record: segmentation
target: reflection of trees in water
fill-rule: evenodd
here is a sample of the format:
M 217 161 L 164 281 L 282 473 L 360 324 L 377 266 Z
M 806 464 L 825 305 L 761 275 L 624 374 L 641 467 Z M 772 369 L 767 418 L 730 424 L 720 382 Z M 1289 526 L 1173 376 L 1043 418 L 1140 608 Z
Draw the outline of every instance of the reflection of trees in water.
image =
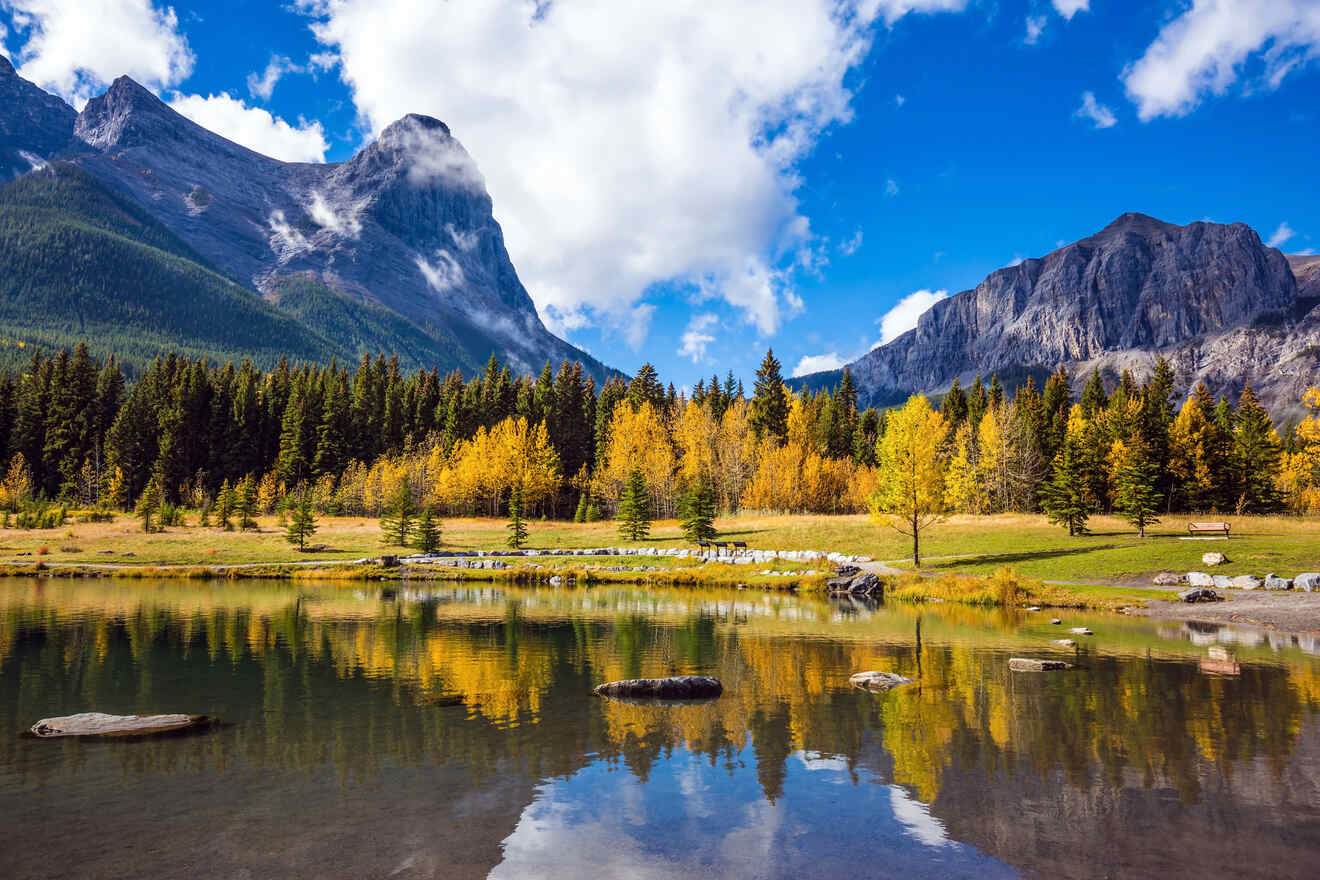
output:
M 787 757 L 798 749 L 857 760 L 879 741 L 892 760 L 891 776 L 927 802 L 936 802 L 951 772 L 1061 777 L 1082 791 L 1099 778 L 1116 787 L 1134 780 L 1170 786 L 1189 804 L 1201 798 L 1207 767 L 1229 780 L 1240 763 L 1263 758 L 1276 776 L 1284 772 L 1303 722 L 1320 704 L 1315 663 L 1288 667 L 1247 663 L 1238 677 L 1204 676 L 1192 662 L 1085 654 L 1083 671 L 1050 676 L 1009 674 L 1004 650 L 933 634 L 929 615 L 919 653 L 910 640 L 806 637 L 779 619 L 703 613 L 659 623 L 635 600 L 593 616 L 532 617 L 518 600 L 483 608 L 434 601 L 336 605 L 292 596 L 234 607 L 211 596 L 192 607 L 157 607 L 148 594 L 126 592 L 118 609 L 91 601 L 78 616 L 41 605 L 11 603 L 0 616 L 0 718 L 13 727 L 65 711 L 215 711 L 239 725 L 180 749 L 165 741 L 115 751 L 127 772 L 198 767 L 332 765 L 343 775 L 371 775 L 386 762 L 460 761 L 480 776 L 516 764 L 539 778 L 572 772 L 596 755 L 622 763 L 644 780 L 655 761 L 679 746 L 708 756 L 712 764 L 729 765 L 750 744 L 765 795 L 781 794 Z M 590 686 L 603 680 L 694 672 L 718 674 L 727 686 L 723 699 L 701 706 L 658 709 L 586 698 Z M 921 678 L 921 683 L 880 696 L 850 690 L 847 673 L 873 667 Z M 0 759 L 23 762 L 35 753 L 0 736 Z M 73 743 L 62 747 L 60 769 L 77 769 L 85 750 Z

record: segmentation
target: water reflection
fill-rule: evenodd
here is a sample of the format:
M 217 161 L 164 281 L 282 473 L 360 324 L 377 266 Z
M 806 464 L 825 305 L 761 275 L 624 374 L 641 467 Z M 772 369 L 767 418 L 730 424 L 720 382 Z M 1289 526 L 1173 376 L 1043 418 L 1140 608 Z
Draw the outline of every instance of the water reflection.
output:
M 953 608 L 843 608 L 822 600 L 743 592 L 592 590 L 402 589 L 388 596 L 336 586 L 45 581 L 0 582 L 0 724 L 15 732 L 40 717 L 93 709 L 111 712 L 197 711 L 217 714 L 233 724 L 208 737 L 130 744 L 48 743 L 0 736 L 0 875 L 33 877 L 59 873 L 236 875 L 396 876 L 675 876 L 701 870 L 724 876 L 988 876 L 1016 871 L 1072 876 L 1165 873 L 1289 876 L 1320 852 L 1320 663 L 1298 640 L 1219 638 L 1211 655 L 1202 630 L 1107 617 L 1082 619 L 1097 635 L 1073 652 L 1048 646 L 1058 632 L 1037 616 Z M 677 673 L 710 673 L 724 680 L 726 696 L 710 704 L 664 708 L 597 700 L 588 691 L 602 680 Z M 1056 675 L 1009 674 L 1006 658 L 1025 652 L 1068 657 L 1082 668 Z M 848 675 L 878 668 L 918 678 L 920 683 L 879 696 L 849 688 Z

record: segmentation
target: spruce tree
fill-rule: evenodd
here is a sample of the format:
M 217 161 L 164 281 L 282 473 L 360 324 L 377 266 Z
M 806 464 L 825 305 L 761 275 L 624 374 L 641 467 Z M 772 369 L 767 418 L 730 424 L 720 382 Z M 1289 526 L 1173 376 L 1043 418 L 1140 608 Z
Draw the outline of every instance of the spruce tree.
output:
M 789 402 L 782 378 L 780 362 L 774 357 L 772 348 L 768 350 L 757 371 L 749 423 L 758 438 L 769 438 L 780 445 L 787 439 Z
M 1093 508 L 1082 463 L 1074 442 L 1065 442 L 1061 450 L 1054 459 L 1052 476 L 1041 488 L 1041 503 L 1051 523 L 1066 525 L 1070 536 L 1087 535 L 1087 522 Z
M 716 511 L 715 493 L 706 477 L 700 477 L 691 487 L 683 499 L 681 511 L 681 526 L 683 533 L 688 540 L 693 542 L 708 541 L 716 537 L 718 533 L 714 526 Z
M 634 470 L 625 486 L 618 509 L 620 535 L 626 539 L 635 542 L 644 539 L 649 533 L 653 515 L 651 507 L 651 501 L 648 490 L 640 470 Z
M 317 531 L 317 521 L 310 495 L 305 489 L 300 494 L 297 504 L 289 510 L 285 538 L 292 544 L 296 545 L 301 553 L 306 550 L 306 539 Z
M 430 507 L 426 507 L 422 512 L 417 524 L 414 546 L 420 553 L 432 553 L 438 550 L 441 542 L 441 528 L 439 522 L 434 515 Z
M 380 519 L 381 543 L 394 546 L 407 546 L 414 527 L 414 519 L 416 511 L 409 482 L 405 476 L 392 494 Z
M 516 550 L 520 549 L 526 544 L 528 537 L 528 531 L 523 515 L 523 494 L 521 484 L 513 488 L 508 505 L 509 518 L 507 526 L 509 535 L 506 541 L 509 547 Z
M 1161 495 L 1155 486 L 1155 477 L 1147 452 L 1139 447 L 1129 451 L 1116 476 L 1115 508 L 1127 522 L 1138 528 L 1139 536 L 1145 538 L 1145 527 L 1160 522 L 1157 514 L 1161 501 Z

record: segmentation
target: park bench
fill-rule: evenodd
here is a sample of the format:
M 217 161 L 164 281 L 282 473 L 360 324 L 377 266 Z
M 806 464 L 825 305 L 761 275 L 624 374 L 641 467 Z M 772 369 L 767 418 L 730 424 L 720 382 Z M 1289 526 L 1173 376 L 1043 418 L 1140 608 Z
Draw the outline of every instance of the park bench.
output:
M 1225 538 L 1229 537 L 1230 531 L 1230 524 L 1227 522 L 1188 522 L 1187 527 L 1189 535 L 1194 535 L 1204 533 L 1222 533 Z

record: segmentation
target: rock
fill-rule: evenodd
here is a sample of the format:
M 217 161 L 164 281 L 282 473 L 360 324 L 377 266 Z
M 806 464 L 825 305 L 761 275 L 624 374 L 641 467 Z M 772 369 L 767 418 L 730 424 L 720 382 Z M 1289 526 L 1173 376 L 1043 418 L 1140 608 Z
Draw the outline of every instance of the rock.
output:
M 1196 587 L 1214 587 L 1214 578 L 1206 573 L 1192 571 L 1187 573 L 1186 577 L 1186 581 L 1189 586 Z
M 1262 585 L 1261 579 L 1251 575 L 1241 575 L 1230 579 L 1231 588 L 1246 590 L 1252 590 L 1259 589 Z
M 1076 643 L 1073 639 L 1059 639 L 1051 641 L 1051 644 L 1061 647 L 1075 647 Z
M 876 692 L 884 692 L 900 686 L 913 683 L 915 680 L 890 672 L 866 671 L 851 675 L 849 681 L 852 686 Z
M 1075 627 L 1070 629 L 1070 634 L 1088 636 L 1093 635 L 1092 631 L 1085 627 Z
M 1228 560 L 1226 556 L 1221 552 L 1210 551 L 1203 554 L 1201 560 L 1205 565 L 1212 566 L 1225 564 Z
M 1153 584 L 1159 586 L 1178 586 L 1186 582 L 1186 576 L 1173 572 L 1165 571 L 1155 575 L 1152 580 Z
M 100 736 L 152 736 L 206 728 L 216 724 L 217 720 L 210 716 L 182 714 L 134 715 L 121 716 L 95 712 L 89 712 L 72 715 L 43 719 L 35 723 L 30 729 L 31 734 L 40 738 Z
M 1072 669 L 1071 664 L 1057 660 L 1045 660 L 1030 658 L 1010 658 L 1009 663 L 1009 668 L 1014 671 L 1051 671 Z
M 721 695 L 723 691 L 722 683 L 718 679 L 707 676 L 679 676 L 657 679 L 638 679 L 609 682 L 596 687 L 592 692 L 603 697 L 654 700 L 689 700 L 713 698 Z
M 1289 579 L 1277 577 L 1274 573 L 1270 573 L 1265 577 L 1263 585 L 1265 590 L 1291 590 L 1293 587 L 1293 581 Z
M 1320 591 L 1320 573 L 1303 573 L 1297 575 L 1293 581 L 1294 589 L 1309 592 L 1313 592 Z
M 1181 601 L 1189 603 L 1193 603 L 1205 601 L 1220 601 L 1218 594 L 1212 589 L 1201 587 L 1194 587 L 1176 594 Z

